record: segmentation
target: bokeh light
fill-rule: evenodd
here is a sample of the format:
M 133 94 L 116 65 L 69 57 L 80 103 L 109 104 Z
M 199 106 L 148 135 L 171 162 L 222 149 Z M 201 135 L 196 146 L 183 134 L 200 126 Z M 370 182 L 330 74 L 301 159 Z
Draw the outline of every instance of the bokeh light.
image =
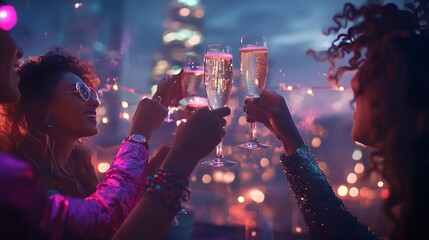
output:
M 0 29 L 7 31 L 11 30 L 16 24 L 18 19 L 17 16 L 17 14 L 14 7 L 10 5 L 2 5 L 4 6 L 0 6 Z

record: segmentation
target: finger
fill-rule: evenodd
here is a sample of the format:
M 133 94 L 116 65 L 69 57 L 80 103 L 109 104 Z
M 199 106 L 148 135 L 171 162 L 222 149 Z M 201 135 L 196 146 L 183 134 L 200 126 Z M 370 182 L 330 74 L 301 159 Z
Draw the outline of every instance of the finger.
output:
M 263 99 L 259 98 L 257 98 L 253 101 L 254 105 L 253 106 L 258 110 L 270 116 L 274 114 L 275 109 L 266 103 Z
M 283 96 L 278 93 L 276 92 L 278 91 L 272 90 L 266 90 L 266 92 L 268 92 L 270 94 L 274 96 L 274 95 L 280 98 L 283 98 Z
M 161 103 L 162 101 L 162 97 L 159 95 L 154 95 L 152 98 L 152 100 L 154 100 Z
M 178 77 L 176 81 L 175 80 L 172 93 L 172 97 L 173 95 L 175 99 L 179 100 L 183 98 L 182 87 L 181 83 L 183 72 L 183 68 L 178 75 Z
M 272 90 L 264 89 L 263 89 L 259 95 L 260 97 L 265 99 L 266 98 L 270 98 L 273 93 L 273 92 Z
M 249 122 L 254 122 L 257 120 L 253 117 L 248 115 L 246 117 L 246 121 Z
M 219 144 L 224 136 L 225 136 L 226 132 L 224 128 L 222 128 L 220 134 L 220 140 L 219 138 L 218 142 Z
M 226 119 L 222 118 L 218 118 L 217 120 L 217 124 L 223 128 L 224 127 L 225 127 L 227 122 Z
M 247 114 L 248 110 L 248 107 L 245 105 L 243 105 L 243 112 Z
M 223 117 L 225 117 L 231 114 L 231 111 L 229 107 L 223 107 L 221 108 L 212 110 L 212 112 L 218 116 Z
M 251 105 L 245 106 L 245 111 L 246 115 L 253 116 L 255 116 L 259 112 L 261 111 L 258 111 L 256 107 L 253 105 L 255 104 Z
M 253 103 L 254 102 L 254 98 L 248 98 L 244 100 L 244 104 L 247 105 L 249 105 Z
M 173 97 L 172 93 L 174 89 L 176 82 L 180 82 L 181 75 L 166 75 L 161 81 L 158 85 L 157 89 L 154 95 L 161 96 L 163 100 L 162 99 L 162 104 L 166 106 L 170 105 L 170 102 Z

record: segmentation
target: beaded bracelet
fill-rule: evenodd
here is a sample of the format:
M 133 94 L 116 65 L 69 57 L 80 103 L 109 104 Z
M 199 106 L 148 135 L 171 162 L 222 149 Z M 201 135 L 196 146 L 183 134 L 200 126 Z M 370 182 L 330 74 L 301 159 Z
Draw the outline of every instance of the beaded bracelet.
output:
M 190 190 L 188 189 L 189 181 L 187 177 L 174 169 L 166 168 L 158 169 L 155 172 L 148 176 L 141 196 L 147 196 L 149 195 L 162 197 L 165 201 L 167 205 L 174 215 L 180 211 L 181 207 L 181 201 L 187 201 L 190 197 Z

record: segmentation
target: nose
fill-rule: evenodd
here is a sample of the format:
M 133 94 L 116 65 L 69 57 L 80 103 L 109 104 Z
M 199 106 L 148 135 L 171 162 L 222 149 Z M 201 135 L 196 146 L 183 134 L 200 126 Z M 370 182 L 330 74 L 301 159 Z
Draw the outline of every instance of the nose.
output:
M 100 100 L 97 98 L 90 97 L 92 98 L 89 100 L 90 104 L 96 108 L 100 105 Z
M 19 46 L 17 46 L 17 55 L 16 53 L 17 59 L 21 59 L 24 55 L 24 53 L 23 49 Z
M 97 108 L 100 104 L 100 101 L 97 95 L 91 95 L 89 99 L 88 100 L 88 104 L 89 104 L 93 107 Z

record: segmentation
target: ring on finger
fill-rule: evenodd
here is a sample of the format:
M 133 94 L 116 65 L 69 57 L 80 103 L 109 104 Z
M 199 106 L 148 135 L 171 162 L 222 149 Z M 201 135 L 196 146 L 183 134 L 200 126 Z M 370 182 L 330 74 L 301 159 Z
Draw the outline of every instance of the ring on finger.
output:
M 162 97 L 158 95 L 154 95 L 152 99 L 158 102 L 161 102 L 162 101 Z

